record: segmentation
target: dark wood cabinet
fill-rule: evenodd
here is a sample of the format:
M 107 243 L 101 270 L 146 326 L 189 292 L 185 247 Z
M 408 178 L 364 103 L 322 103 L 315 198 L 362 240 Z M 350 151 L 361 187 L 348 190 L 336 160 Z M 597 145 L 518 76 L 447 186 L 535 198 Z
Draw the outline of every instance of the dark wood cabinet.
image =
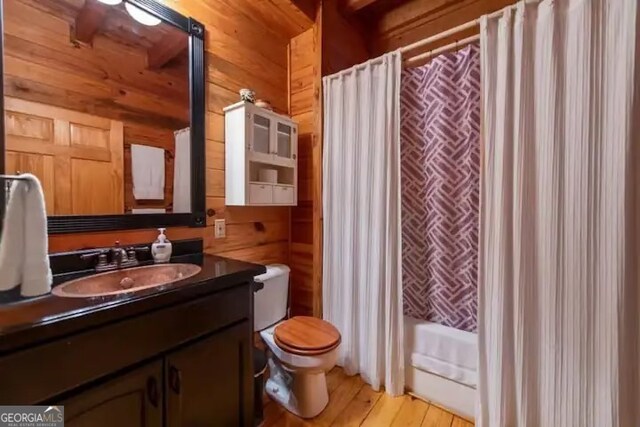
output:
M 65 406 L 66 425 L 73 427 L 221 427 L 253 426 L 252 315 L 253 282 L 232 277 L 227 287 L 213 292 L 205 292 L 207 284 L 201 286 L 201 291 L 175 304 L 151 304 L 148 310 L 131 315 L 123 315 L 110 321 L 7 353 L 0 352 L 0 404 L 61 404 Z M 198 287 L 186 287 L 180 292 L 197 291 Z
M 65 425 L 69 427 L 163 427 L 163 409 L 162 364 L 160 360 L 117 377 L 67 400 L 62 402 L 65 408 Z
M 165 360 L 165 364 L 167 420 L 167 427 L 198 426 L 235 426 L 252 425 L 251 383 L 244 381 L 247 377 L 245 370 L 250 360 L 251 342 L 251 327 L 248 321 L 241 323 L 168 355 Z
M 251 364 L 251 324 L 245 320 L 233 326 L 207 336 L 170 353 L 158 360 L 99 384 L 64 401 L 66 425 L 72 427 L 162 427 L 201 427 L 253 426 L 253 406 L 252 375 L 246 371 Z M 165 420 L 163 424 L 163 407 Z

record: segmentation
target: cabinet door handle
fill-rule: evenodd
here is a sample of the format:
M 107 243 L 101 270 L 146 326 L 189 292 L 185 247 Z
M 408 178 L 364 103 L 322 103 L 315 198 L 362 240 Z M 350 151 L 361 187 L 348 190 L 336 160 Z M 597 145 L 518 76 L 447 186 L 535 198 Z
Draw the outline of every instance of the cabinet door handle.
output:
M 182 380 L 181 375 L 181 371 L 177 368 L 173 366 L 170 366 L 169 371 L 169 386 L 173 392 L 179 395 L 181 392 L 181 386 Z
M 147 393 L 147 397 L 149 401 L 153 406 L 157 408 L 159 403 L 159 399 L 157 379 L 151 375 L 147 380 L 146 388 Z

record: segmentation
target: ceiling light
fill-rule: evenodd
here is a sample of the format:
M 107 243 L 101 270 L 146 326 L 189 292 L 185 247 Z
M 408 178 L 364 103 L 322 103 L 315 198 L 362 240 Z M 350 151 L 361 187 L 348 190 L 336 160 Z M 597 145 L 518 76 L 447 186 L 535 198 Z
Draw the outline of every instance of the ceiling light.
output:
M 121 3 L 123 1 L 121 0 L 97 0 L 100 1 L 102 3 L 109 5 L 117 5 Z
M 130 16 L 140 23 L 147 26 L 156 26 L 162 22 L 159 18 L 147 12 L 132 4 L 127 2 L 125 3 L 125 7 Z M 110 1 L 116 1 L 114 0 L 107 0 Z

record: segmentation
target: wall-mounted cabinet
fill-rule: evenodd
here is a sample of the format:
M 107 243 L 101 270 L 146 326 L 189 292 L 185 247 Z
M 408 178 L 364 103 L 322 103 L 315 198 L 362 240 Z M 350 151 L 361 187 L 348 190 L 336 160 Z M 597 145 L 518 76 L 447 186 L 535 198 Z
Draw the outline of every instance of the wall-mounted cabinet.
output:
M 226 204 L 234 206 L 297 205 L 297 147 L 298 133 L 297 124 L 287 117 L 259 107 L 247 102 L 239 102 L 224 109 L 225 113 L 225 180 Z

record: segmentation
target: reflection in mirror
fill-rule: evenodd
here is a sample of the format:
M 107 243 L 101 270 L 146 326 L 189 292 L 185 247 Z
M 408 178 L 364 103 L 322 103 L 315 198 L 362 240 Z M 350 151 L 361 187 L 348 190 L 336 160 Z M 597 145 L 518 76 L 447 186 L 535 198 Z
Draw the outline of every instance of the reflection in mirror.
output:
M 131 213 L 185 213 L 191 210 L 189 67 L 188 34 L 150 15 L 145 16 L 125 2 L 113 6 L 97 0 L 12 0 L 4 2 L 4 74 L 6 135 L 5 146 L 5 170 L 7 174 L 33 172 L 42 182 L 48 215 L 99 215 Z

